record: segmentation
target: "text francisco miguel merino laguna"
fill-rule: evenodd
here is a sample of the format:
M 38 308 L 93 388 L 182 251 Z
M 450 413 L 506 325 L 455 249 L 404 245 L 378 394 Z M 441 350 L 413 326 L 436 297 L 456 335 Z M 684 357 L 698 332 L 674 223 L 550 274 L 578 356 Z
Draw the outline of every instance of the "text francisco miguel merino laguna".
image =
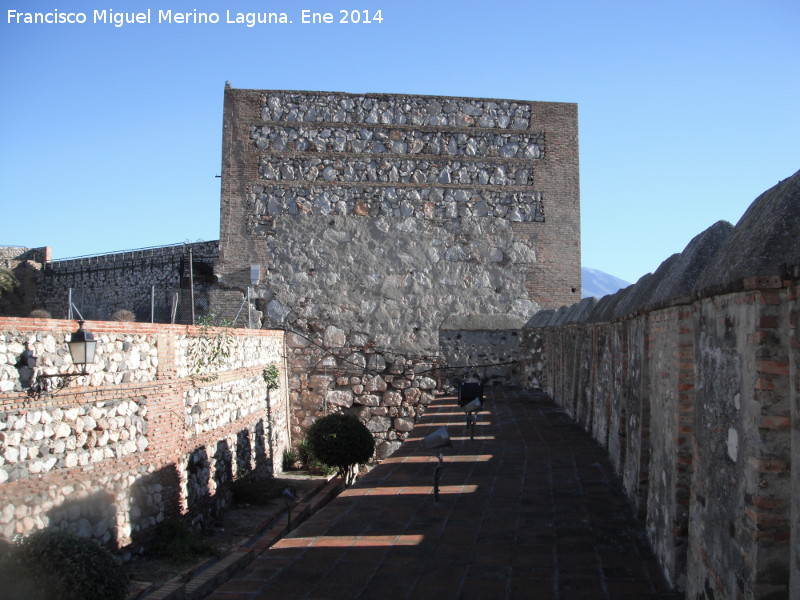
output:
M 225 10 L 224 21 L 219 13 L 193 10 L 188 12 L 158 9 L 160 10 L 147 9 L 139 12 L 123 12 L 110 9 L 94 10 L 90 13 L 82 12 L 67 12 L 56 9 L 48 12 L 27 12 L 8 8 L 6 18 L 8 24 L 49 24 L 53 25 L 94 23 L 107 24 L 119 27 L 129 24 L 167 23 L 172 24 L 215 24 L 220 23 L 239 24 L 251 27 L 257 24 L 283 24 L 292 22 L 286 12 L 240 12 Z M 306 13 L 311 11 L 303 11 L 302 21 L 306 23 Z

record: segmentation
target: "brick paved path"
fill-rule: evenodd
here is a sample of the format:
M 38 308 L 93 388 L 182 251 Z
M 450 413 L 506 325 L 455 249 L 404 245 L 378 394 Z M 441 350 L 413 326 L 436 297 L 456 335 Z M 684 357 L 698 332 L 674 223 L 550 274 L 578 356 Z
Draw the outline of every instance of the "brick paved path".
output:
M 645 546 L 642 528 L 635 520 L 602 449 L 553 404 L 523 392 L 489 392 L 472 441 L 465 427 L 465 417 L 453 398 L 437 398 L 397 452 L 206 598 L 215 600 L 352 599 L 500 599 L 523 598 L 527 600 L 616 599 L 677 599 L 683 596 L 668 592 L 656 563 Z M 447 426 L 454 447 L 446 449 L 437 504 L 432 492 L 436 461 L 418 440 L 443 425 Z

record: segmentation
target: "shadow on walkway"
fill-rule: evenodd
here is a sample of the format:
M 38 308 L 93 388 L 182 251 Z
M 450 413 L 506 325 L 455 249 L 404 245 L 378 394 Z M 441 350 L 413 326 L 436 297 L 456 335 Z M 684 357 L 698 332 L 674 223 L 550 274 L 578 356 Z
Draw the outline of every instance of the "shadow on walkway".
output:
M 211 600 L 366 599 L 512 599 L 540 600 L 603 599 L 680 599 L 683 595 L 670 593 L 646 544 L 641 523 L 637 523 L 602 448 L 551 403 L 520 391 L 489 392 L 485 411 L 480 413 L 473 440 L 465 426 L 465 416 L 451 396 L 433 402 L 402 448 L 206 598 Z M 438 503 L 433 500 L 433 476 L 437 460 L 420 443 L 421 437 L 446 425 L 454 447 L 445 449 Z

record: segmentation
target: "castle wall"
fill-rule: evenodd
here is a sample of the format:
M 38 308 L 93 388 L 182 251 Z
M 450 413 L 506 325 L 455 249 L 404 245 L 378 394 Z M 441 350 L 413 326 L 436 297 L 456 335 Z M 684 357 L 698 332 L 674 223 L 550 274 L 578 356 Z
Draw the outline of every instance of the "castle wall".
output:
M 628 497 L 645 522 L 648 536 L 668 580 L 691 598 L 766 599 L 796 597 L 800 591 L 800 561 L 798 557 L 800 456 L 800 378 L 798 374 L 798 287 L 800 283 L 800 171 L 759 196 L 735 226 L 719 222 L 694 238 L 682 253 L 671 256 L 656 271 L 616 294 L 536 314 L 520 335 L 522 385 L 542 388 L 607 449 Z
M 214 283 L 213 269 L 218 253 L 218 241 L 212 241 L 150 248 L 70 259 L 37 261 L 41 254 L 35 254 L 24 265 L 35 271 L 32 281 L 29 302 L 23 305 L 18 302 L 13 306 L 4 307 L 3 314 L 26 317 L 32 308 L 45 309 L 53 318 L 67 318 L 69 314 L 69 296 L 71 288 L 73 304 L 85 319 L 107 320 L 118 310 L 130 310 L 139 322 L 171 322 L 174 304 L 176 323 L 191 323 L 191 309 L 190 278 L 194 282 L 195 315 L 202 316 L 209 312 L 209 296 Z M 190 253 L 193 271 L 190 276 Z
M 0 246 L 0 265 L 11 270 L 17 281 L 16 288 L 0 296 L 0 315 L 21 316 L 26 316 L 36 308 L 38 282 L 40 278 L 43 264 L 51 259 L 51 249 L 47 247 L 30 249 L 26 247 L 6 246 Z
M 279 472 L 283 453 L 290 445 L 288 389 L 284 360 L 284 333 L 272 330 L 243 330 L 91 321 L 84 325 L 98 339 L 96 362 L 88 368 L 90 375 L 69 380 L 67 387 L 45 389 L 44 395 L 28 395 L 39 373 L 65 373 L 73 370 L 64 341 L 78 328 L 75 322 L 47 319 L 0 318 L 0 497 L 0 536 L 8 540 L 48 526 L 68 528 L 118 548 L 141 540 L 152 526 L 169 516 L 182 515 L 200 525 L 231 503 L 231 479 L 248 471 Z M 278 389 L 268 393 L 263 370 L 273 363 L 279 368 Z
M 797 280 L 782 281 L 778 278 L 752 279 L 745 283 L 747 289 L 718 294 L 606 322 L 592 322 L 591 318 L 523 331 L 522 354 L 536 362 L 535 381 L 607 450 L 631 502 L 645 522 L 648 535 L 668 580 L 693 598 L 711 589 L 716 597 L 766 598 L 787 596 L 790 577 L 797 582 L 797 558 L 791 553 L 797 534 L 797 482 L 800 478 L 790 459 L 797 456 L 798 407 Z

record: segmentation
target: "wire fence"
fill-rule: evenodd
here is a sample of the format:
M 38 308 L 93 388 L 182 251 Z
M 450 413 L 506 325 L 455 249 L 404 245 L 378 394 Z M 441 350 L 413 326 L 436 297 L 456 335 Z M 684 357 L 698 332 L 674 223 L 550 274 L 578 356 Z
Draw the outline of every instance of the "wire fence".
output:
M 125 251 L 103 255 L 56 260 L 48 263 L 39 287 L 39 293 L 43 308 L 57 318 L 81 318 L 85 320 L 134 320 L 138 322 L 192 324 L 201 320 L 206 323 L 217 324 L 210 321 L 211 292 L 215 285 L 214 265 L 218 257 L 216 242 L 198 242 Z
M 183 324 L 192 324 L 209 313 L 209 301 L 207 289 L 196 290 L 166 286 L 151 285 L 149 290 L 128 298 L 125 302 L 115 301 L 107 296 L 99 296 L 92 290 L 69 289 L 67 302 L 68 312 L 67 318 L 80 318 L 86 320 L 133 320 L 140 322 Z
M 128 294 L 125 300 L 121 302 L 108 297 L 99 296 L 92 290 L 68 289 L 66 318 L 88 320 L 111 320 L 174 324 L 190 324 L 232 327 L 259 328 L 261 324 L 260 314 L 255 309 L 254 302 L 249 293 L 244 296 L 236 311 L 229 314 L 213 314 L 210 299 L 212 287 L 206 284 L 196 284 L 193 288 L 151 285 L 149 291 L 143 291 L 137 294 Z

